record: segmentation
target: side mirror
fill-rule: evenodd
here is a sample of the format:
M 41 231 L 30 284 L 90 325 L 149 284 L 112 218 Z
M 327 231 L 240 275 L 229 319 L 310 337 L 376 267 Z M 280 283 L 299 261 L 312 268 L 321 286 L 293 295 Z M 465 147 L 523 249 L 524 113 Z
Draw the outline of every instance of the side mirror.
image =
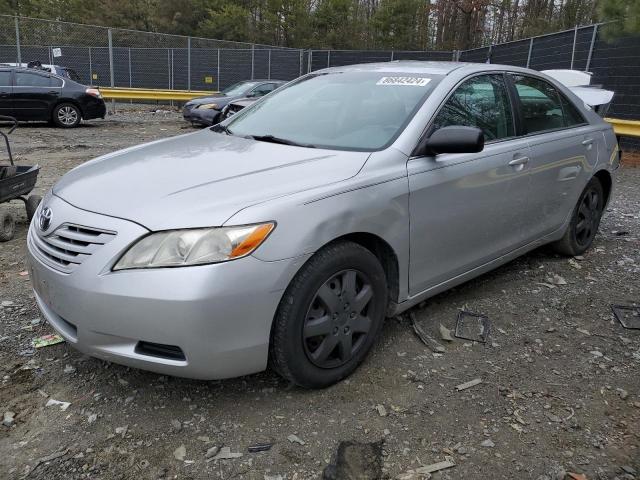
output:
M 483 151 L 485 138 L 483 131 L 477 127 L 457 126 L 447 126 L 439 129 L 432 133 L 419 147 L 417 153 L 421 155 L 436 155 L 444 153 L 475 153 Z

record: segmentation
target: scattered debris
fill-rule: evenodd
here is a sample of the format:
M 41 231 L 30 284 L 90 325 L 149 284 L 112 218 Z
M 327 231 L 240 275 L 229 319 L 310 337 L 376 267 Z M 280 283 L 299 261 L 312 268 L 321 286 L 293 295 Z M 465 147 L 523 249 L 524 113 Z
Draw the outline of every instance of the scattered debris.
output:
M 74 367 L 70 365 L 66 365 L 63 371 L 64 371 L 65 374 L 70 374 L 75 372 L 76 371 L 75 367 Z
M 580 263 L 573 258 L 570 258 L 568 261 L 569 265 L 576 269 L 582 269 L 582 266 L 579 264 Z
M 358 479 L 379 480 L 383 478 L 383 473 L 382 469 L 383 465 L 382 453 L 383 441 L 371 443 L 363 443 L 347 441 L 339 444 L 334 461 L 323 470 L 322 480 L 354 480 Z
M 491 448 L 495 447 L 495 443 L 490 439 L 486 439 L 480 443 L 481 446 L 487 448 Z
M 3 419 L 2 424 L 7 427 L 12 427 L 15 423 L 15 413 L 11 411 L 6 411 L 3 416 Z
M 386 407 L 385 409 L 384 405 L 379 404 L 375 407 L 378 413 L 381 417 L 385 417 L 387 414 Z
M 97 419 L 97 414 L 93 413 L 95 414 L 89 414 L 88 417 L 88 423 L 90 424 L 94 423 Z
M 446 350 L 444 346 L 442 345 L 425 331 L 423 327 L 419 324 L 414 313 L 412 311 L 410 314 L 411 323 L 415 333 L 426 346 L 436 353 L 444 353 Z
M 32 343 L 33 347 L 37 349 L 53 345 L 64 342 L 64 339 L 60 335 L 56 334 L 49 334 L 33 339 Z
M 213 446 L 206 451 L 205 456 L 206 459 L 212 458 L 216 456 L 220 450 L 218 446 Z
M 451 330 L 450 330 L 444 326 L 445 325 L 440 324 L 439 328 L 441 339 L 448 342 L 452 342 L 453 340 L 452 336 L 451 335 Z
M 631 329 L 640 329 L 640 306 L 622 305 L 616 305 L 612 304 L 611 306 L 613 313 L 615 317 L 620 323 L 624 328 Z
M 490 334 L 490 321 L 486 315 L 460 310 L 457 319 L 455 333 L 455 337 L 482 343 L 486 343 Z
M 584 474 L 580 474 L 571 472 L 567 472 L 567 474 L 571 479 L 576 480 L 587 480 L 587 476 Z
M 425 466 L 414 469 L 417 474 L 428 474 L 453 467 L 457 466 L 456 465 L 452 457 L 445 456 L 445 460 L 440 462 Z
M 61 411 L 66 411 L 68 407 L 69 407 L 71 403 L 69 402 L 60 401 L 53 399 L 49 399 L 45 405 L 46 407 L 55 406 L 59 406 L 59 407 Z
M 249 454 L 250 453 L 256 453 L 270 450 L 274 444 L 270 443 L 260 443 L 258 444 L 252 445 L 248 447 Z
M 68 449 L 65 450 L 52 453 L 52 454 L 37 459 L 34 465 L 25 476 L 28 476 L 34 472 L 40 465 L 51 461 L 61 457 L 68 453 Z
M 301 445 L 305 445 L 306 444 L 304 441 L 294 434 L 292 434 L 287 437 L 287 439 L 292 443 L 297 443 Z
M 479 378 L 477 378 L 461 384 L 460 384 L 455 387 L 458 391 L 461 391 L 470 388 L 479 384 L 483 381 Z
M 122 438 L 124 438 L 128 430 L 128 425 L 126 425 L 122 427 L 116 427 L 115 432 L 116 434 L 121 435 Z
M 557 274 L 550 274 L 545 278 L 545 282 L 555 285 L 567 285 L 567 281 L 561 276 Z
M 174 450 L 173 455 L 175 459 L 183 462 L 186 456 L 186 448 L 184 444 L 183 444 Z
M 213 461 L 239 458 L 243 456 L 243 454 L 239 452 L 231 452 L 230 447 L 222 447 L 216 455 L 207 460 L 209 461 Z

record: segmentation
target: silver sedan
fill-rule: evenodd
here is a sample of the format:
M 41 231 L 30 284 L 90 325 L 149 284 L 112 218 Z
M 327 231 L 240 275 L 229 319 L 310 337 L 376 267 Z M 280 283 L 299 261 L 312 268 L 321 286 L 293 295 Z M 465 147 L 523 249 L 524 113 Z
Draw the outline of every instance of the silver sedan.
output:
M 610 197 L 619 160 L 617 142 L 611 127 L 564 86 L 544 74 L 512 66 L 431 62 L 392 62 L 335 68 L 309 73 L 272 93 L 216 127 L 111 153 L 71 170 L 47 194 L 33 220 L 28 233 L 29 264 L 37 302 L 48 322 L 76 349 L 99 358 L 160 373 L 202 379 L 216 379 L 255 373 L 271 366 L 286 379 L 309 388 L 325 387 L 351 374 L 371 349 L 386 318 L 549 242 L 565 255 L 578 255 L 590 247 Z

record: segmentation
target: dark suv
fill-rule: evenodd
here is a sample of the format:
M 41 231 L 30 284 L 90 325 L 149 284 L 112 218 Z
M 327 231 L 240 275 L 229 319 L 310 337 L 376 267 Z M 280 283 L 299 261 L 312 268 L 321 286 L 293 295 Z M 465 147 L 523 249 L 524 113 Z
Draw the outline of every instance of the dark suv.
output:
M 21 121 L 50 121 L 60 127 L 68 128 L 75 127 L 84 119 L 104 118 L 106 111 L 106 107 L 99 90 L 85 86 L 68 78 L 64 78 L 42 70 L 13 67 L 0 67 L 0 115 L 12 116 Z

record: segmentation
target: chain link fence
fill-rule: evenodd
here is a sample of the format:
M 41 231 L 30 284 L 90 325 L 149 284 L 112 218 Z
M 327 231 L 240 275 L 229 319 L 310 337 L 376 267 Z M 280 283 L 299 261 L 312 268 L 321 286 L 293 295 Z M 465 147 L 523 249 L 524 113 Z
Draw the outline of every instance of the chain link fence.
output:
M 305 73 L 328 67 L 361 63 L 400 60 L 434 60 L 499 63 L 533 68 L 537 70 L 569 68 L 593 72 L 593 82 L 616 92 L 609 114 L 615 118 L 640 120 L 640 38 L 629 36 L 609 42 L 602 34 L 602 25 L 592 25 L 546 35 L 463 51 L 317 50 L 306 50 L 95 26 L 12 16 L 0 15 L 0 63 L 25 63 L 36 60 L 44 64 L 57 64 L 74 70 L 85 85 L 188 90 L 220 90 L 238 81 L 250 79 L 269 79 L 290 80 Z M 635 141 L 634 147 L 640 148 L 640 141 Z

